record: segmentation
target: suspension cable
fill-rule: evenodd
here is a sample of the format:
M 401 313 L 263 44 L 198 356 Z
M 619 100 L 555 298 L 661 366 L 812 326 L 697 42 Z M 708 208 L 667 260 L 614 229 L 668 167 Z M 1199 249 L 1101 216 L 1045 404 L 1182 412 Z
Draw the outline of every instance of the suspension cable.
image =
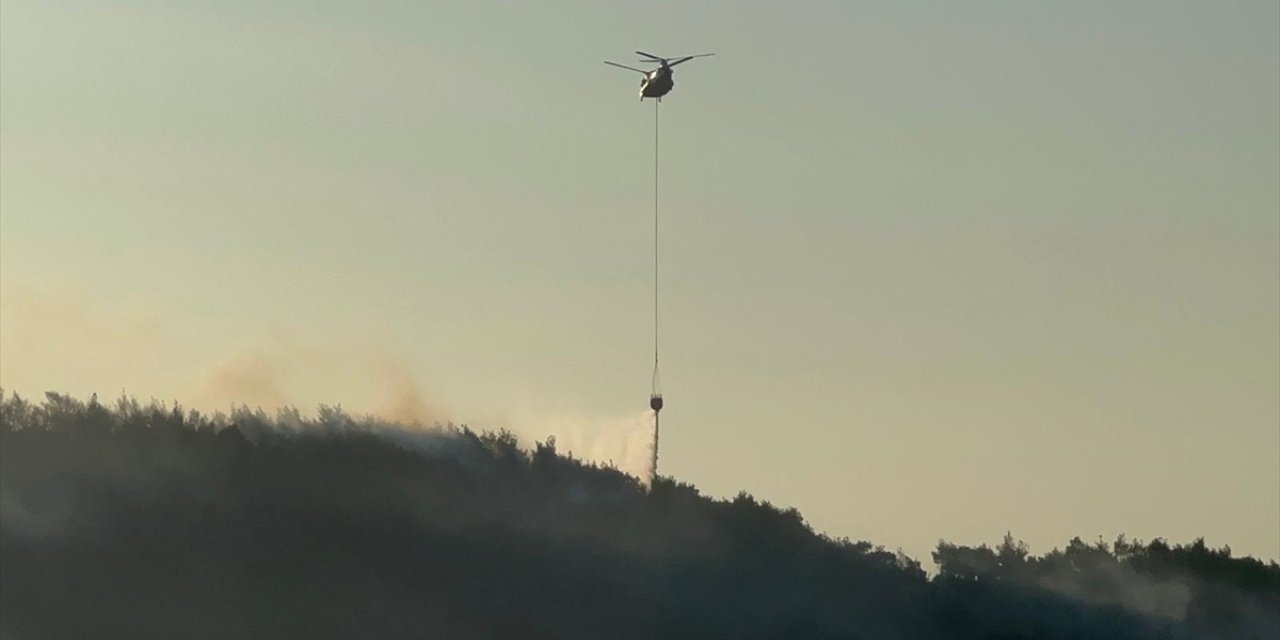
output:
M 654 119 L 654 365 L 650 406 L 653 411 L 653 437 L 649 471 L 650 488 L 656 482 L 657 476 L 659 436 L 659 416 L 663 403 L 660 387 L 659 370 L 658 294 L 659 290 L 658 279 L 659 254 L 658 247 L 658 194 L 659 179 L 658 114 L 659 101 L 655 98 Z
M 659 381 L 659 326 L 658 297 L 659 287 L 658 283 L 659 269 L 658 235 L 659 191 L 659 130 L 658 109 L 660 101 L 655 98 L 654 121 L 654 242 L 654 368 L 652 384 L 652 394 L 660 394 Z

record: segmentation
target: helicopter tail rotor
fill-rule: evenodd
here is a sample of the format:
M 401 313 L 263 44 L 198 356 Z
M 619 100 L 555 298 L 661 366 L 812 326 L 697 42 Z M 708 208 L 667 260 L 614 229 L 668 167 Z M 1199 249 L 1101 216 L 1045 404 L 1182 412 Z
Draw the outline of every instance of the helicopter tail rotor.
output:
M 714 55 L 714 53 L 689 55 L 670 58 L 665 58 L 640 51 L 635 51 L 638 55 L 645 56 L 645 59 L 641 59 L 640 62 L 649 63 L 656 63 L 668 68 L 695 58 L 706 57 Z
M 701 54 L 679 57 L 668 62 L 668 66 L 672 67 L 696 58 L 713 56 L 715 53 L 709 53 L 707 54 Z

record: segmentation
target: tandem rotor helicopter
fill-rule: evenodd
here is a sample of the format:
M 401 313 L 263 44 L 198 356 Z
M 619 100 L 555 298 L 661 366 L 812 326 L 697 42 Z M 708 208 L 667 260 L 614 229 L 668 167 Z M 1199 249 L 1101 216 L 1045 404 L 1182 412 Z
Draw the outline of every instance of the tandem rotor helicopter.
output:
M 646 77 L 641 81 L 640 96 L 641 102 L 645 98 L 654 98 L 661 102 L 661 97 L 670 92 L 674 85 L 672 67 L 696 58 L 711 56 L 715 53 L 700 54 L 670 58 L 664 58 L 636 50 L 637 54 L 646 57 L 639 62 L 652 64 L 656 63 L 660 65 L 657 69 L 647 71 L 605 60 L 605 64 L 637 72 L 642 74 Z

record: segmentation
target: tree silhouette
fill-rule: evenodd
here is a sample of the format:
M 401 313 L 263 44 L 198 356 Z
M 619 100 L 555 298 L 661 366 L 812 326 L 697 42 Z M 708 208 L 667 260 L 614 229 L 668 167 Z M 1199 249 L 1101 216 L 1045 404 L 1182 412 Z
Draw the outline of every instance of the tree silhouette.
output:
M 553 437 L 526 451 L 509 431 L 477 433 L 463 425 L 413 428 L 348 415 L 339 407 L 321 406 L 312 419 L 289 407 L 274 416 L 244 407 L 208 416 L 161 403 L 122 398 L 110 406 L 50 392 L 38 405 L 13 395 L 0 396 L 0 637 L 498 638 L 1267 638 L 1280 636 L 1280 566 L 1208 547 L 1201 538 L 1185 545 L 1118 539 L 1111 545 L 1078 539 L 1037 557 L 1009 533 L 995 548 L 940 542 L 932 557 L 939 571 L 931 580 L 916 560 L 871 544 L 815 534 L 795 509 L 781 509 L 744 492 L 726 501 L 707 498 L 691 485 L 660 477 L 649 487 L 618 471 L 559 454 Z

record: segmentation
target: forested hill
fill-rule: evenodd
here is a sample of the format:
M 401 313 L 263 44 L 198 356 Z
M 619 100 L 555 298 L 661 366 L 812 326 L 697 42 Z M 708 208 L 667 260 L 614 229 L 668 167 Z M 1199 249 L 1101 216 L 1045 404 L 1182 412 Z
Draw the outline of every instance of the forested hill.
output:
M 799 514 L 741 494 L 732 500 L 711 500 L 689 485 L 662 478 L 649 490 L 627 475 L 558 454 L 552 441 L 523 450 L 509 433 L 476 433 L 464 428 L 408 429 L 322 407 L 313 420 L 289 411 L 275 417 L 246 410 L 215 418 L 125 399 L 109 407 L 50 393 L 39 405 L 8 395 L 0 405 L 0 639 L 50 638 L 863 638 L 1280 638 L 1280 566 L 1194 543 L 1079 542 L 1034 557 L 1011 536 L 993 548 L 940 544 L 931 561 L 938 571 L 930 578 L 916 560 L 865 543 L 831 539 L 809 529 Z

